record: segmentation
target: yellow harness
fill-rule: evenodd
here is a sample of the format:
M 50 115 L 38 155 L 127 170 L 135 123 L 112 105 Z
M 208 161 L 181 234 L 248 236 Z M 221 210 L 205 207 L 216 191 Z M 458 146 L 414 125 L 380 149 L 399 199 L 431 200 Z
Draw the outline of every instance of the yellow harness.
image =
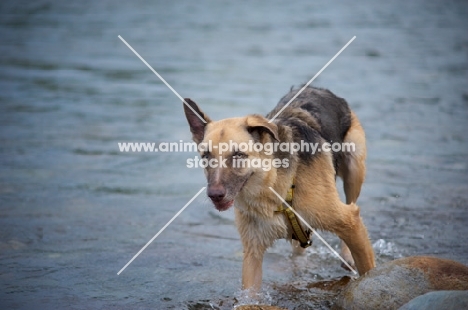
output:
M 290 223 L 293 231 L 292 239 L 299 241 L 301 247 L 305 248 L 309 247 L 312 243 L 309 237 L 311 232 L 308 230 L 304 231 L 297 218 L 295 214 L 289 206 L 291 206 L 292 207 L 293 198 L 295 185 L 293 180 L 292 184 L 287 193 L 285 200 L 289 205 L 282 203 L 275 212 L 283 212 L 286 216 Z

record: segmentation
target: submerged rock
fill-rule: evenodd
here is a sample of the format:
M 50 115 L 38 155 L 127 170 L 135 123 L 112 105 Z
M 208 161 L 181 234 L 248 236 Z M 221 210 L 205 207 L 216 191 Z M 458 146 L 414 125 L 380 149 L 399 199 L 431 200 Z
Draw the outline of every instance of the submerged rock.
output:
M 409 302 L 402 306 L 399 310 L 417 310 L 421 309 L 430 310 L 437 310 L 442 309 L 447 310 L 451 310 L 468 309 L 468 291 L 434 291 L 417 297 L 413 299 Z
M 333 309 L 397 309 L 414 298 L 432 291 L 443 290 L 468 290 L 468 267 L 464 265 L 454 261 L 432 257 L 419 256 L 415 256 L 392 261 L 377 267 L 355 281 L 352 282 L 341 292 Z

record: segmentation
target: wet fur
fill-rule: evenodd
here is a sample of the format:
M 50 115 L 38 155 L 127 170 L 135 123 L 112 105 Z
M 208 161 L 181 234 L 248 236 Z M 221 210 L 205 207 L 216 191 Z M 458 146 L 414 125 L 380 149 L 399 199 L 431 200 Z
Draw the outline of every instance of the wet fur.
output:
M 217 209 L 223 211 L 229 208 L 235 200 L 235 219 L 244 249 L 242 284 L 244 289 L 260 289 L 262 278 L 262 264 L 264 252 L 278 239 L 291 239 L 292 233 L 291 227 L 283 214 L 275 212 L 281 202 L 269 188 L 271 187 L 284 198 L 294 176 L 296 184 L 293 207 L 312 227 L 332 232 L 342 239 L 342 255 L 363 274 L 374 267 L 374 254 L 356 202 L 365 176 L 365 166 L 366 150 L 364 132 L 356 116 L 349 108 L 345 100 L 336 96 L 327 90 L 308 87 L 271 123 L 267 123 L 299 90 L 291 90 L 266 117 L 256 115 L 213 121 L 190 99 L 185 100 L 193 109 L 207 121 L 206 125 L 184 104 L 184 109 L 195 142 L 199 143 L 211 140 L 214 145 L 232 140 L 238 143 L 252 141 L 263 143 L 272 142 L 299 142 L 303 140 L 310 143 L 339 142 L 354 142 L 356 146 L 355 152 L 346 153 L 324 152 L 301 152 L 294 154 L 279 151 L 271 155 L 255 152 L 238 153 L 232 152 L 220 155 L 216 149 L 202 155 L 208 158 L 227 158 L 228 168 L 205 168 L 208 185 L 208 194 Z M 249 158 L 287 159 L 290 167 L 265 171 L 260 168 L 232 168 L 233 157 L 245 156 Z M 340 176 L 343 180 L 346 197 L 346 204 L 340 201 L 335 182 L 336 176 Z

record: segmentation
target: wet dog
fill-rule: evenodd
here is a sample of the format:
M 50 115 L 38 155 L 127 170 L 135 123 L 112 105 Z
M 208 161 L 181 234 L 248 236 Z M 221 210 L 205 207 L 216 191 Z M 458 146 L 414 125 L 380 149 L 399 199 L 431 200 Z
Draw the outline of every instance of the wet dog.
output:
M 288 101 L 297 94 L 298 90 L 292 90 L 282 98 L 274 109 L 265 117 L 256 115 L 212 121 L 191 99 L 185 99 L 184 111 L 189 124 L 193 139 L 200 147 L 201 156 L 208 163 L 218 163 L 218 165 L 206 165 L 207 193 L 217 210 L 223 211 L 235 204 L 235 219 L 244 249 L 242 276 L 243 289 L 259 290 L 262 282 L 262 264 L 264 253 L 277 239 L 297 239 L 297 227 L 281 209 L 282 202 L 270 188 L 286 199 L 294 187 L 294 196 L 289 197 L 292 208 L 314 228 L 335 233 L 342 241 L 342 255 L 361 275 L 374 267 L 374 254 L 356 202 L 358 198 L 365 175 L 366 144 L 364 131 L 358 119 L 345 100 L 324 89 L 308 87 L 284 109 Z M 346 203 L 341 202 L 336 186 L 336 175 L 343 179 Z M 294 148 L 294 153 L 292 145 L 300 145 L 301 149 Z M 350 146 L 345 150 L 341 149 L 343 145 Z M 275 148 L 267 147 L 275 144 Z

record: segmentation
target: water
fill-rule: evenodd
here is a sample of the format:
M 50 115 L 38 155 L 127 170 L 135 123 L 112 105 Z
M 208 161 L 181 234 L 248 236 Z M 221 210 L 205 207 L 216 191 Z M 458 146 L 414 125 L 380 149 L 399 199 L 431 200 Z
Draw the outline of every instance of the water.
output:
M 203 171 L 186 168 L 186 159 L 195 155 L 180 153 L 119 153 L 117 142 L 174 142 L 191 139 L 180 101 L 117 37 L 121 34 L 182 96 L 192 98 L 214 119 L 256 113 L 266 114 L 291 87 L 308 81 L 353 35 L 358 37 L 320 76 L 313 85 L 326 87 L 348 100 L 364 125 L 368 141 L 368 174 L 359 201 L 379 263 L 403 256 L 427 254 L 468 263 L 468 153 L 466 133 L 468 128 L 468 69 L 467 4 L 462 1 L 364 1 L 358 5 L 344 2 L 314 1 L 253 3 L 206 1 L 196 3 L 189 1 L 166 2 L 60 1 L 3 1 L 0 5 L 0 299 L 2 308 L 40 308 L 227 309 L 246 301 L 239 290 L 242 250 L 231 211 L 218 214 L 202 194 L 118 277 L 117 273 L 204 184 Z M 339 263 L 317 239 L 304 257 L 291 258 L 288 243 L 280 241 L 266 254 L 264 270 L 265 302 L 291 309 L 329 309 L 337 292 L 352 276 L 340 268 Z M 330 234 L 323 235 L 335 248 L 339 241 Z

